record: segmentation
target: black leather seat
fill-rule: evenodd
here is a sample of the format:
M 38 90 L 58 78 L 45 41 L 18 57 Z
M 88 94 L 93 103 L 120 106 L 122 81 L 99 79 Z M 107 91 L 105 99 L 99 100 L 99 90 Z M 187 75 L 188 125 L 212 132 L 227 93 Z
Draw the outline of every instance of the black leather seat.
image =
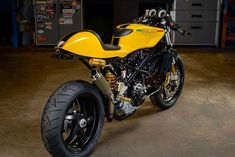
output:
M 108 44 L 103 44 L 102 46 L 104 50 L 119 50 L 122 48 L 120 46 Z
M 104 44 L 102 40 L 99 35 L 95 32 L 91 30 L 87 30 L 85 31 L 89 32 L 93 34 L 99 39 L 100 43 L 101 44 L 103 49 L 109 51 L 115 50 L 119 50 L 122 48 L 120 46 L 108 44 Z
M 134 31 L 132 29 L 120 28 L 121 29 L 116 29 L 114 32 L 113 36 L 116 37 L 122 37 L 132 33 Z

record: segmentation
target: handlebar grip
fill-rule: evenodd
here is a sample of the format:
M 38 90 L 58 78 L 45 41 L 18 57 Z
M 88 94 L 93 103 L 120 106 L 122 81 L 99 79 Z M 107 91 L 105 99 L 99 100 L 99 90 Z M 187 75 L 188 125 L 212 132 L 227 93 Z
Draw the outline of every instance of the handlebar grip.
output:
M 177 30 L 180 34 L 184 36 L 186 34 L 190 36 L 191 36 L 191 33 L 186 31 L 187 30 L 185 30 L 178 28 Z
M 177 29 L 177 30 L 180 34 L 184 35 L 184 33 L 185 31 L 181 29 Z

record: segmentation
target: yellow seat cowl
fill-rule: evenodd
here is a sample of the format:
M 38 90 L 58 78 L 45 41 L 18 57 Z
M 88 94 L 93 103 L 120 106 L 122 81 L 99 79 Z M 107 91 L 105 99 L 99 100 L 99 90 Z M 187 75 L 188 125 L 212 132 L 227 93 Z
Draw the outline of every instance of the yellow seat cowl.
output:
M 129 54 L 137 50 L 145 48 L 151 48 L 155 46 L 162 38 L 163 37 L 165 32 L 160 28 L 139 24 L 131 24 L 126 27 L 126 28 L 131 29 L 134 31 L 133 32 L 125 36 L 120 37 L 118 46 L 120 46 L 120 49 L 116 50 L 104 50 L 104 49 L 100 40 L 94 33 L 88 31 L 80 32 L 77 33 L 70 37 L 61 48 L 65 50 L 78 55 L 93 58 L 111 58 L 118 57 L 123 58 L 127 56 Z

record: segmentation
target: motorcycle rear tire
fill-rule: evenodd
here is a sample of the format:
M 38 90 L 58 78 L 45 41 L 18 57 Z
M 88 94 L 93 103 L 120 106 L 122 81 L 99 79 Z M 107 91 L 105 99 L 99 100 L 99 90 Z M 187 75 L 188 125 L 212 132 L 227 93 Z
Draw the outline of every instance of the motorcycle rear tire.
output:
M 101 97 L 98 91 L 88 83 L 83 81 L 71 81 L 64 84 L 56 90 L 53 94 L 49 99 L 44 109 L 41 122 L 41 133 L 44 145 L 50 154 L 54 157 L 84 157 L 89 155 L 92 151 L 100 138 L 104 122 L 105 113 L 104 112 L 104 105 Z M 65 117 L 67 116 L 69 105 L 77 98 L 83 94 L 91 95 L 92 101 L 87 99 L 87 102 L 90 102 L 91 106 L 95 106 L 96 107 L 89 110 L 94 111 L 96 116 L 94 116 L 96 120 L 93 120 L 95 124 L 92 125 L 91 133 L 87 133 L 86 127 L 83 131 L 92 136 L 82 150 L 79 148 L 75 151 L 70 150 L 70 148 L 74 148 L 68 144 L 67 146 L 65 140 L 63 136 L 64 130 Z M 86 97 L 83 95 L 82 101 L 86 102 Z M 76 133 L 75 141 L 78 137 L 78 134 Z M 92 115 L 93 111 L 88 114 Z M 87 103 L 84 103 L 85 107 Z M 96 108 L 99 111 L 95 111 Z M 75 124 L 81 124 L 76 122 Z M 94 130 L 93 129 L 95 125 Z

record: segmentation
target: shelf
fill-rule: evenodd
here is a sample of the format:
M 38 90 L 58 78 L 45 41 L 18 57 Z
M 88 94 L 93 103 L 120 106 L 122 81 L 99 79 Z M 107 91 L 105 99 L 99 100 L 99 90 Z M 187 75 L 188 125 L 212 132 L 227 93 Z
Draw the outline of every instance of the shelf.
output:
M 235 17 L 233 16 L 228 16 L 226 15 L 224 20 L 227 21 L 231 22 L 229 21 L 235 21 Z
M 222 38 L 221 43 L 221 47 L 224 48 L 226 47 L 226 42 L 228 41 L 235 42 L 235 33 L 228 33 L 228 25 L 231 25 L 231 22 L 235 22 L 235 16 L 233 16 L 229 14 L 232 10 L 232 4 L 234 8 L 235 2 L 235 0 L 228 0 L 228 4 L 226 5 L 227 7 L 225 8 L 227 11 L 225 12 L 228 13 L 224 15 L 223 20 Z M 231 7 L 228 7 L 229 5 Z M 228 10 L 226 9 L 230 9 Z
M 229 41 L 234 40 L 235 40 L 235 33 L 232 33 L 226 36 L 226 41 L 231 40 Z

